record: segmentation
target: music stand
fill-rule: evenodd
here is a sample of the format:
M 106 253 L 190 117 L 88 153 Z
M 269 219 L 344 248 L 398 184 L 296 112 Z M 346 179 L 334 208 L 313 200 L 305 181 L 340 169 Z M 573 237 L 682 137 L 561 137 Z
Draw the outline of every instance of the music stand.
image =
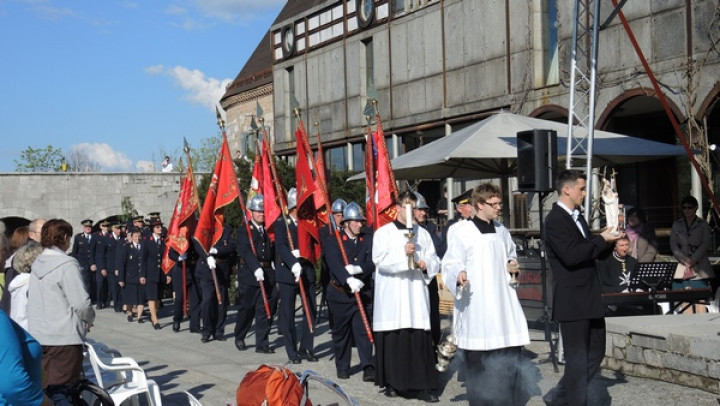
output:
M 631 276 L 629 288 L 633 290 L 639 289 L 653 291 L 668 289 L 672 288 L 673 277 L 678 264 L 677 262 L 648 262 L 646 263 L 639 263 L 637 271 Z

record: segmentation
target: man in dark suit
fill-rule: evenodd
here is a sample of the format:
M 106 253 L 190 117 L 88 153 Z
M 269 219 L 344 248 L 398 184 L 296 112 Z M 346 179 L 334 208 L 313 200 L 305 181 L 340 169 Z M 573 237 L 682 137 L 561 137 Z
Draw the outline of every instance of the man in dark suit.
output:
M 599 235 L 592 235 L 586 222 L 579 210 L 583 203 L 586 193 L 586 177 L 581 171 L 567 170 L 558 175 L 557 183 L 558 201 L 545 219 L 545 240 L 548 260 L 554 277 L 552 313 L 553 319 L 562 325 L 563 344 L 566 363 L 563 376 L 556 387 L 550 390 L 542 399 L 548 405 L 588 405 L 588 383 L 599 369 L 605 350 L 605 329 L 604 310 L 595 262 L 622 234 L 613 235 L 607 228 Z
M 283 333 L 283 337 L 287 354 L 292 364 L 301 364 L 301 356 L 312 362 L 317 362 L 318 359 L 313 352 L 314 346 L 314 337 L 308 326 L 307 317 L 308 312 L 312 320 L 316 319 L 315 292 L 316 278 L 314 268 L 310 262 L 299 257 L 299 252 L 297 230 L 297 190 L 293 187 L 288 193 L 288 209 L 287 224 L 282 216 L 273 225 L 276 238 L 276 272 L 280 301 L 279 327 Z M 303 316 L 300 341 L 298 350 L 298 337 L 295 322 L 295 308 L 296 298 L 300 294 L 298 281 L 302 279 L 305 289 L 306 297 L 309 309 L 302 308 Z

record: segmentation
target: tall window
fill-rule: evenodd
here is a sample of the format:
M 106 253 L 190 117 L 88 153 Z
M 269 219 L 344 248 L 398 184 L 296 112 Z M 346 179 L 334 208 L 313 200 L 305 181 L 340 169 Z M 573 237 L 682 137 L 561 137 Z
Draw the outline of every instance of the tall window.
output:
M 345 170 L 348 168 L 347 153 L 347 146 L 340 146 L 342 147 L 337 147 L 326 150 L 326 161 L 328 164 L 329 169 L 340 170 Z
M 364 50 L 364 58 L 361 62 L 361 67 L 360 71 L 361 77 L 361 82 L 365 85 L 361 87 L 365 97 L 372 99 L 377 98 L 377 93 L 375 89 L 374 76 L 374 64 L 373 41 L 372 37 L 363 40 Z
M 364 170 L 365 156 L 365 143 L 356 143 L 352 145 L 353 167 L 353 171 L 360 171 Z
M 286 113 L 288 116 L 288 123 L 290 128 L 287 129 L 286 134 L 283 139 L 288 141 L 294 139 L 294 133 L 298 123 L 297 119 L 294 114 L 293 108 L 298 106 L 295 90 L 295 86 L 294 67 L 290 67 L 286 69 L 287 79 L 286 83 L 287 83 Z
M 543 53 L 543 74 L 545 81 L 544 85 L 551 85 L 559 83 L 558 38 L 558 27 L 557 4 L 557 0 L 543 0 L 542 5 L 543 25 L 542 23 Z

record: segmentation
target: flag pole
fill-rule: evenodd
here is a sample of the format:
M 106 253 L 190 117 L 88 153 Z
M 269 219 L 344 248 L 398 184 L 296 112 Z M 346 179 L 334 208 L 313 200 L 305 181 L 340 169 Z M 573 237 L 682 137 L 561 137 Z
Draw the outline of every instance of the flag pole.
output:
M 250 245 L 252 253 L 257 257 L 257 252 L 253 241 L 252 236 L 251 230 L 249 224 L 250 218 L 249 220 L 247 216 L 248 211 L 243 201 L 240 186 L 238 180 L 238 200 L 240 208 L 243 214 L 244 222 L 245 227 Z M 264 285 L 264 281 L 260 280 L 259 284 L 263 301 L 265 312 L 268 319 L 272 317 L 267 296 Z
M 279 177 L 278 177 L 273 154 L 271 149 L 269 149 L 270 155 L 268 158 L 272 175 L 275 181 L 273 183 L 276 190 L 276 198 L 281 209 L 281 213 L 286 231 L 289 245 L 291 250 L 295 249 L 288 223 L 288 212 L 287 205 L 284 200 L 282 188 Z M 304 285 L 301 278 L 298 282 L 305 315 L 308 322 L 310 332 L 314 332 L 312 318 L 305 294 Z M 264 117 L 259 117 L 264 139 L 270 147 L 269 139 L 264 124 Z
M 309 326 L 309 330 L 312 334 L 313 330 L 313 323 L 309 306 L 306 295 L 306 290 L 302 278 L 298 278 L 298 284 L 301 295 L 301 299 L 306 315 L 306 319 Z M 300 109 L 296 107 L 293 110 L 295 115 L 299 120 L 299 125 L 303 132 L 306 134 L 302 120 L 300 117 Z M 294 246 L 288 227 L 288 237 L 291 250 L 294 250 Z M 307 137 L 304 138 L 307 144 Z M 303 157 L 306 159 L 308 157 Z M 286 226 L 287 228 L 287 221 Z
M 366 333 L 370 342 L 374 343 L 372 332 L 363 304 L 361 297 L 359 292 L 354 292 L 354 297 L 359 310 Z M 340 250 L 344 265 L 349 265 L 348 257 L 339 232 L 338 227 L 334 227 L 334 231 L 335 238 Z M 321 192 L 326 203 L 329 203 L 327 186 L 323 175 L 320 184 Z M 318 127 L 317 132 L 318 149 L 321 151 L 321 141 L 319 124 L 316 120 L 315 125 Z M 316 164 L 316 173 L 318 167 Z M 333 229 L 331 225 L 329 228 Z M 310 150 L 308 146 L 308 151 Z

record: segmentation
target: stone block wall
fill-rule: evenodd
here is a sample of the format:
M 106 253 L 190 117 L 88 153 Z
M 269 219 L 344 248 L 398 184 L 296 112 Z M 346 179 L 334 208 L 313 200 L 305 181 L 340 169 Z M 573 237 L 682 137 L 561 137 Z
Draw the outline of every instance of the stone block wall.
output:
M 670 334 L 666 337 L 630 332 L 615 332 L 608 330 L 605 355 L 602 367 L 621 372 L 628 375 L 643 377 L 679 384 L 702 389 L 718 394 L 720 390 L 720 354 L 717 350 L 720 340 L 717 339 Z

